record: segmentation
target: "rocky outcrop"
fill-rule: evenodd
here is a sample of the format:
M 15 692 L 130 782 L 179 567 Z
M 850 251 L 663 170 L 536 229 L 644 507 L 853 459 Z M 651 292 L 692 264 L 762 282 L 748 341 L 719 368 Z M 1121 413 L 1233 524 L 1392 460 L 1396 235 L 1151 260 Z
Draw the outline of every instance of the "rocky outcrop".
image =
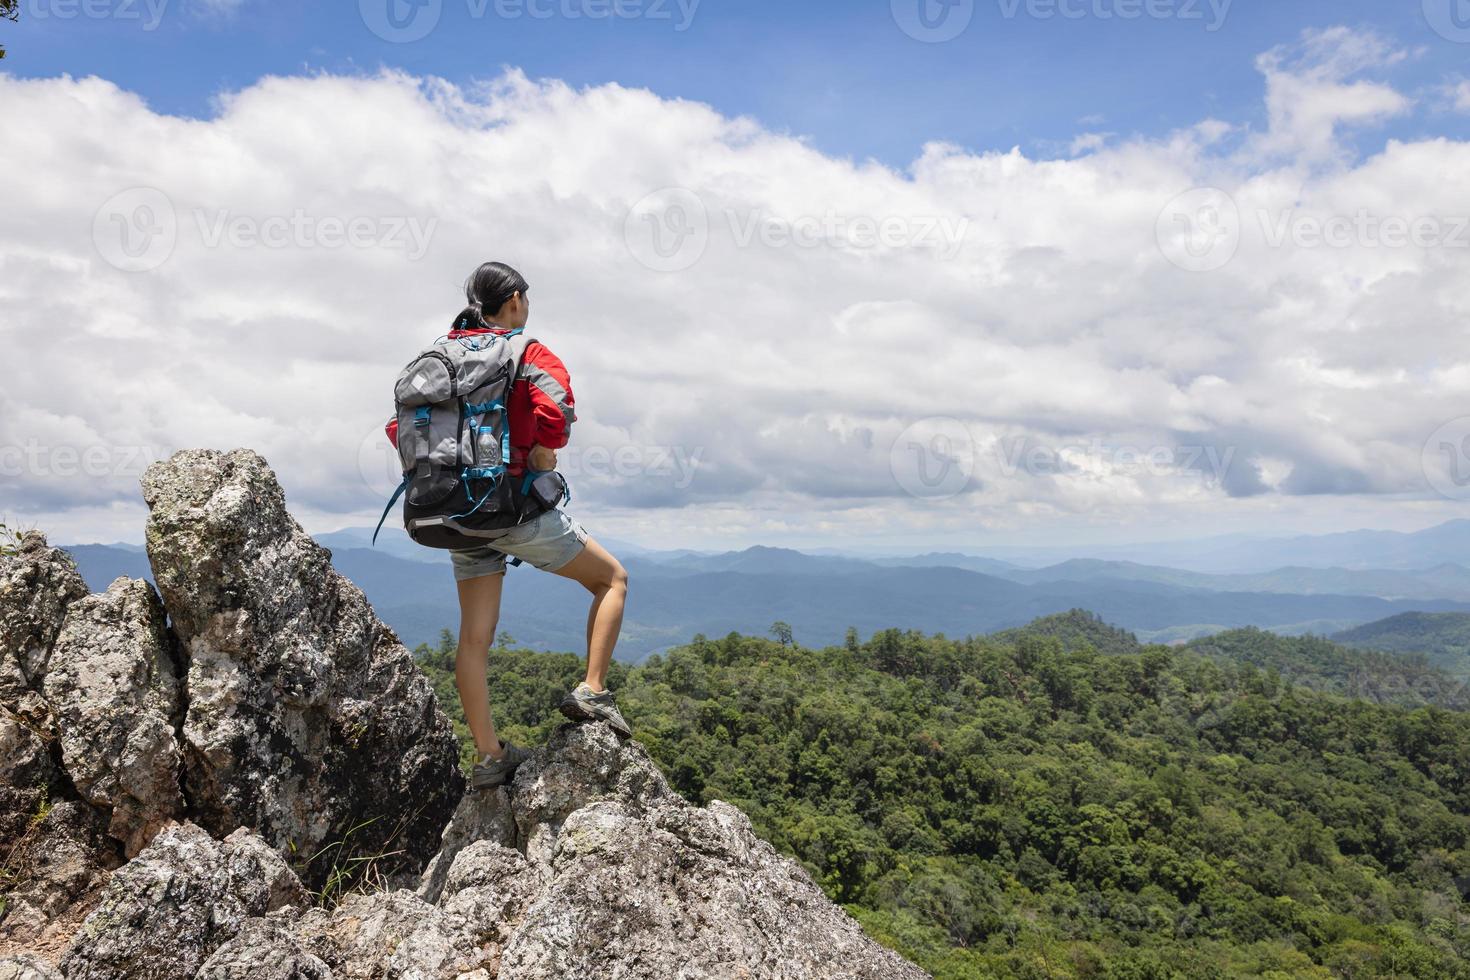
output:
M 109 814 L 108 830 L 131 857 L 137 854 L 163 826 L 182 815 L 184 807 L 180 786 L 180 747 L 174 735 L 183 710 L 175 649 L 159 598 L 147 581 L 117 579 L 106 593 L 84 598 L 71 604 L 49 660 L 43 691 L 55 717 L 65 769 L 82 798 Z
M 84 802 L 66 799 L 56 802 L 46 802 L 5 855 L 4 917 L 0 921 L 0 953 L 18 949 L 54 951 L 62 946 L 87 910 L 109 871 L 121 863 L 121 854 L 107 835 L 104 817 Z
M 328 857 L 395 853 L 387 863 L 418 869 L 434 852 L 436 838 L 463 792 L 456 737 L 410 653 L 375 615 L 360 590 L 331 567 L 330 552 L 313 541 L 286 511 L 283 492 L 265 461 L 252 451 L 186 451 L 150 467 L 143 477 L 144 498 L 151 510 L 146 539 L 152 570 L 186 656 L 188 700 L 184 721 L 185 785 L 193 819 L 219 836 L 238 826 L 251 826 L 281 851 L 312 855 L 334 842 L 348 840 Z M 330 858 L 304 870 L 310 885 L 320 885 L 333 870 Z
M 23 538 L 16 556 L 0 561 L 0 695 L 8 703 L 38 689 L 44 673 L 46 662 L 69 605 L 87 595 L 88 590 L 72 559 L 62 551 L 49 548 L 43 535 L 32 532 Z
M 611 964 L 637 964 L 638 976 L 696 977 L 887 978 L 924 976 L 922 972 L 866 937 L 853 919 L 828 901 L 804 869 L 757 838 L 740 810 L 719 802 L 696 808 L 673 792 L 637 743 L 621 743 L 605 725 L 563 727 L 534 761 L 519 771 L 510 797 L 520 844 L 545 879 L 501 953 L 499 980 L 612 975 Z
M 330 967 L 307 948 L 279 918 L 254 918 L 244 923 L 234 937 L 223 944 L 207 959 L 196 975 L 196 980 L 333 980 L 334 975 Z
M 247 920 L 290 905 L 305 906 L 308 897 L 299 880 L 274 849 L 243 828 L 218 842 L 200 827 L 187 823 L 162 831 L 145 851 L 112 876 L 102 900 L 84 924 L 60 966 L 69 980 L 124 980 L 147 977 L 151 980 L 191 980 L 214 951 L 237 935 Z
M 88 593 L 74 562 L 64 553 L 48 547 L 43 536 L 33 533 L 24 538 L 16 556 L 0 558 L 0 857 L 16 845 L 60 788 L 61 773 L 51 750 L 56 737 L 51 708 L 40 693 L 45 667 L 68 607 Z
M 845 978 L 920 978 L 925 974 L 865 936 L 855 921 L 828 901 L 804 869 L 757 838 L 741 811 L 720 802 L 697 808 L 673 793 L 639 744 L 621 742 L 605 725 L 563 726 L 518 773 L 511 788 L 465 796 L 419 889 L 353 895 L 332 910 L 314 909 L 294 919 L 280 915 L 254 923 L 215 955 L 232 963 L 292 963 L 339 978 L 441 980 L 559 980 L 563 978 Z M 491 838 L 476 838 L 470 828 L 485 830 Z
M 44 537 L 33 532 L 23 539 L 16 555 L 0 558 L 0 953 L 19 948 L 40 948 L 60 940 L 70 922 L 80 914 L 109 869 L 118 866 L 122 857 L 105 833 L 106 819 L 78 796 L 64 768 L 55 712 L 42 693 L 48 664 L 70 607 L 87 597 L 87 589 L 73 561 L 62 551 L 48 547 Z
M 550 980 L 554 978 L 915 978 L 924 974 L 865 936 L 853 919 L 827 901 L 805 870 L 757 838 L 743 814 L 722 802 L 696 807 L 675 794 L 639 744 L 621 741 L 604 725 L 563 725 L 504 788 L 465 795 L 454 734 L 409 654 L 286 511 L 282 490 L 260 456 L 241 452 L 183 452 L 145 474 L 148 547 L 158 588 L 121 578 L 103 594 L 87 596 L 71 560 L 36 536 L 0 564 L 0 853 L 0 980 Z

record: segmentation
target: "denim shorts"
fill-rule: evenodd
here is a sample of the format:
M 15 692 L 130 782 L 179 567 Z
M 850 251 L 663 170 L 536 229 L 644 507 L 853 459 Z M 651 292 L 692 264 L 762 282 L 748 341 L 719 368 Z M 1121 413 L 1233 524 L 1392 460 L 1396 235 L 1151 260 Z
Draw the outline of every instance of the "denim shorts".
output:
M 560 509 L 552 509 L 533 520 L 509 530 L 489 544 L 465 550 L 451 551 L 455 580 L 462 581 L 506 572 L 506 555 L 518 558 L 541 570 L 556 571 L 578 556 L 584 548 L 588 535 L 582 525 Z

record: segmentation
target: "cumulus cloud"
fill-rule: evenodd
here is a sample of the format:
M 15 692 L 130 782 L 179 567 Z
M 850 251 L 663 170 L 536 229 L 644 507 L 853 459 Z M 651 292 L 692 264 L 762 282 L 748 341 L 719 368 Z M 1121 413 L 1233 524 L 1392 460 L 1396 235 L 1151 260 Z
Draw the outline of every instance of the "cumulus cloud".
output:
M 394 480 L 381 432 L 395 370 L 459 310 L 462 277 L 487 257 L 514 262 L 533 283 L 533 330 L 569 363 L 582 419 L 564 459 L 581 509 L 610 534 L 669 545 L 727 540 L 960 541 L 984 527 L 1206 519 L 1226 507 L 1262 508 L 1322 494 L 1431 500 L 1422 460 L 1429 433 L 1463 413 L 1470 234 L 1455 225 L 1470 197 L 1470 145 L 1444 140 L 1389 144 L 1366 160 L 1345 160 L 1340 132 L 1410 110 L 1409 99 L 1359 74 L 1389 67 L 1401 56 L 1378 38 L 1336 30 L 1262 56 L 1270 130 L 1235 142 L 1239 128 L 1215 119 L 1158 139 L 1080 139 L 1077 159 L 1049 160 L 933 144 L 905 171 L 833 158 L 750 120 L 611 84 L 580 90 L 511 73 L 477 88 L 399 74 L 267 78 L 223 98 L 211 120 L 171 118 L 102 79 L 0 80 L 9 125 L 0 158 L 19 181 L 0 234 L 0 332 L 9 368 L 0 397 L 0 487 L 6 509 L 51 527 L 60 539 L 135 536 L 140 516 L 136 477 L 147 461 L 181 446 L 255 447 L 275 464 L 297 509 L 317 528 L 372 522 Z M 1203 202 L 1178 196 L 1203 186 L 1224 192 Z

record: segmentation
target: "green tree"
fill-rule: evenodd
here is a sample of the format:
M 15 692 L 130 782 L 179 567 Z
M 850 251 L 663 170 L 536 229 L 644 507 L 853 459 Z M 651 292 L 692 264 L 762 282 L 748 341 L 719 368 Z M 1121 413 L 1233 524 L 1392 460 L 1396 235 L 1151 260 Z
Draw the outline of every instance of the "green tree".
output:
M 783 648 L 789 647 L 793 645 L 794 639 L 792 627 L 784 621 L 777 621 L 770 627 L 769 632 Z
M 0 18 L 7 19 L 13 22 L 18 21 L 20 10 L 20 0 L 0 0 Z M 4 46 L 0 44 L 0 59 L 4 58 L 6 54 Z

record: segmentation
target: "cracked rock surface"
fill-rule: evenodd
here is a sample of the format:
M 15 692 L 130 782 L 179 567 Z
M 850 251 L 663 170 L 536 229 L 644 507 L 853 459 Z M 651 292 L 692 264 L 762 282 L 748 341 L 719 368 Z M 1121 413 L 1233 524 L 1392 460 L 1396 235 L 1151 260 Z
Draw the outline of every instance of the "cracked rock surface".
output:
M 162 827 L 181 815 L 184 808 L 180 785 L 180 748 L 175 735 L 183 706 L 173 644 L 159 598 L 147 581 L 119 578 L 104 594 L 88 596 L 71 604 L 49 659 L 43 693 L 55 716 L 64 766 L 82 798 L 109 815 L 108 832 L 121 843 L 128 857 L 136 856 Z
M 187 705 L 183 723 L 185 786 L 194 820 L 218 836 L 247 825 L 283 852 L 314 853 L 358 826 L 353 845 L 362 853 L 403 851 L 401 864 L 416 870 L 434 853 L 439 832 L 463 793 L 456 737 L 410 653 L 375 615 L 360 589 L 331 567 L 330 552 L 308 536 L 286 510 L 283 491 L 264 459 L 248 450 L 186 451 L 149 467 L 142 480 L 148 508 L 147 543 L 152 570 L 187 661 Z M 308 869 L 309 884 L 319 886 L 331 869 Z
M 70 608 L 87 597 L 87 589 L 70 555 L 48 546 L 42 534 L 26 534 L 15 555 L 0 558 L 0 863 L 0 956 L 53 949 L 80 917 L 108 871 L 122 862 L 121 850 L 106 834 L 107 817 L 79 797 L 65 769 L 56 713 L 43 694 L 47 666 Z M 17 977 L 33 967 L 5 961 Z

